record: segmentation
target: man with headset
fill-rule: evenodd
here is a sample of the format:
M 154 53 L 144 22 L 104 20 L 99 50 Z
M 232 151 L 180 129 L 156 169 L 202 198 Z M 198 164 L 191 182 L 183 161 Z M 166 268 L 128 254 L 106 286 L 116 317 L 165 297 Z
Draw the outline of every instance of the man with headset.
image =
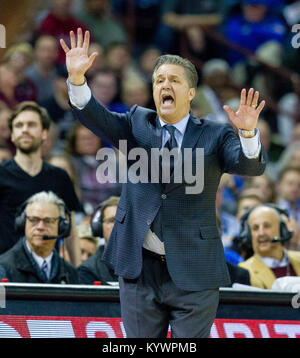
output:
M 16 217 L 16 229 L 23 234 L 23 238 L 16 243 L 12 248 L 0 256 L 0 278 L 6 278 L 10 282 L 37 283 L 62 283 L 75 284 L 78 282 L 76 269 L 57 254 L 55 247 L 57 238 L 64 238 L 70 236 L 71 224 L 71 216 L 63 200 L 52 192 L 47 192 L 43 191 L 32 196 L 20 207 Z
M 115 222 L 115 217 L 120 198 L 115 196 L 111 196 L 97 207 L 91 219 L 91 228 L 93 236 L 104 238 L 105 242 L 104 245 L 100 245 L 96 253 L 93 255 L 78 268 L 79 283 L 84 284 L 92 284 L 96 281 L 100 281 L 102 284 L 106 284 L 110 282 L 117 282 L 118 278 L 102 259 L 103 252 L 107 244 Z
M 288 229 L 285 218 L 289 216 L 286 211 L 275 205 L 269 204 L 263 204 L 255 207 L 246 212 L 242 218 L 241 223 L 242 229 L 240 239 L 244 246 L 252 246 L 254 254 L 247 260 L 238 265 L 249 270 L 251 285 L 266 289 L 271 289 L 272 285 L 276 278 L 287 276 L 300 276 L 300 252 L 294 251 L 288 251 L 283 248 L 283 243 L 291 238 L 294 233 Z

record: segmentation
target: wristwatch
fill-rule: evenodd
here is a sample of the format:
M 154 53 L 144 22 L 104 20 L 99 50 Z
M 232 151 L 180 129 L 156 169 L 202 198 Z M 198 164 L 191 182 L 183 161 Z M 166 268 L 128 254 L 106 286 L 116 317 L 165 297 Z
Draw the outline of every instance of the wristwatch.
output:
M 251 130 L 249 130 L 239 129 L 239 134 L 246 138 L 250 138 L 255 136 L 255 129 Z

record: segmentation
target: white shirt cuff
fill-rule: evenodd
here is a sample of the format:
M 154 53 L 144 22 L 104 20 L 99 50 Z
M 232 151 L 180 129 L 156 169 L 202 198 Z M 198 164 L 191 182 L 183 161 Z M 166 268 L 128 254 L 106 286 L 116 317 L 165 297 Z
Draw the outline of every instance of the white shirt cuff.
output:
M 87 84 L 86 79 L 83 85 L 75 85 L 70 83 L 68 79 L 67 80 L 68 91 L 71 104 L 81 110 L 85 107 L 90 100 L 91 98 L 91 91 Z
M 242 136 L 239 134 L 240 139 L 242 147 L 242 149 L 246 157 L 250 159 L 254 159 L 258 157 L 260 153 L 261 147 L 259 131 L 256 127 L 255 129 L 255 134 L 254 136 L 250 138 L 246 138 Z

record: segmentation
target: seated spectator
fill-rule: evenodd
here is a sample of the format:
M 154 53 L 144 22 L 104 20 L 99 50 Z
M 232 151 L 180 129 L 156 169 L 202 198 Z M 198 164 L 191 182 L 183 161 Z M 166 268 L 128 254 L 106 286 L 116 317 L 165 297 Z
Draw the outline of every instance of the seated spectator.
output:
M 10 139 L 11 134 L 8 122 L 10 116 L 12 112 L 12 111 L 5 103 L 0 101 L 0 145 L 7 147 L 14 153 L 15 149 L 13 144 Z
M 161 55 L 161 51 L 157 48 L 153 46 L 150 46 L 150 47 L 144 50 L 141 54 L 139 58 L 138 67 L 138 71 L 142 76 L 147 83 L 148 87 L 148 92 L 152 94 L 152 77 L 153 71 L 157 58 Z M 151 94 L 149 103 L 147 107 L 151 109 L 155 109 L 155 106 L 154 101 L 152 96 Z
M 106 61 L 105 56 L 104 48 L 96 42 L 92 42 L 89 47 L 88 51 L 88 55 L 89 57 L 92 53 L 97 52 L 97 55 L 90 68 L 86 71 L 85 75 L 87 79 L 88 83 L 92 77 L 93 78 L 95 74 L 99 71 L 104 70 L 106 66 L 105 61 Z
M 160 23 L 160 11 L 163 1 L 157 0 L 135 0 L 128 2 L 128 0 L 119 0 L 115 1 L 110 1 L 113 7 L 113 11 L 123 24 L 125 28 L 126 28 L 131 40 L 134 45 L 135 57 L 139 57 L 141 53 L 150 45 L 151 46 L 155 41 L 157 36 L 157 32 L 159 28 L 158 24 Z
M 271 289 L 272 285 L 276 278 L 287 276 L 300 276 L 300 252 L 292 251 L 287 251 L 284 249 L 283 242 L 291 238 L 291 234 L 285 224 L 281 217 L 281 211 L 273 207 L 265 205 L 260 205 L 245 214 L 245 231 L 243 235 L 245 240 L 249 241 L 255 254 L 247 260 L 238 265 L 249 270 L 251 285 L 260 288 Z
M 272 0 L 242 0 L 240 12 L 229 17 L 224 24 L 224 30 L 226 38 L 231 42 L 245 48 L 254 53 L 258 48 L 260 46 L 266 42 L 272 40 L 283 43 L 285 39 L 287 31 L 284 21 L 277 15 L 272 13 Z M 235 65 L 239 62 L 245 62 L 245 57 L 241 54 L 233 50 L 229 50 L 226 58 L 231 66 Z
M 55 37 L 58 41 L 62 38 L 67 43 L 69 43 L 69 35 L 70 31 L 76 31 L 76 29 L 80 27 L 84 32 L 88 29 L 78 19 L 73 16 L 71 12 L 72 10 L 73 0 L 52 0 L 52 8 L 43 20 L 39 26 L 37 33 L 38 36 L 43 35 L 49 35 Z M 57 62 L 63 65 L 65 62 L 65 54 L 61 47 L 59 47 L 59 54 Z
M 283 169 L 280 174 L 278 180 L 278 198 L 277 202 L 280 207 L 287 210 L 290 216 L 295 219 L 300 227 L 300 168 L 296 167 L 288 167 Z
M 74 284 L 78 282 L 76 269 L 67 262 L 60 258 L 55 248 L 57 236 L 62 237 L 70 236 L 71 224 L 64 202 L 52 192 L 41 192 L 31 196 L 20 210 L 16 218 L 16 224 L 18 228 L 23 234 L 23 238 L 18 241 L 14 246 L 0 257 L 0 278 L 6 278 L 11 282 L 36 283 L 63 283 Z M 49 239 L 43 239 L 46 235 Z M 54 239 L 50 239 L 53 235 Z
M 84 7 L 75 15 L 87 28 L 91 30 L 91 34 L 96 42 L 100 44 L 105 50 L 111 43 L 118 42 L 127 42 L 127 34 L 121 23 L 120 23 L 112 16 L 110 2 L 109 0 L 83 0 Z
M 116 100 L 119 91 L 117 78 L 115 74 L 112 70 L 106 70 L 102 69 L 104 70 L 97 71 L 94 75 L 90 80 L 89 84 L 94 96 L 96 100 L 111 111 L 122 113 L 126 112 L 127 108 L 122 102 Z
M 199 109 L 202 110 L 201 117 L 205 116 L 209 118 L 214 119 L 220 122 L 226 123 L 228 122 L 228 118 L 222 106 L 229 100 L 237 97 L 239 92 L 232 82 L 231 84 L 230 69 L 228 64 L 225 60 L 219 59 L 213 59 L 206 62 L 202 69 L 202 84 L 197 88 L 196 95 L 193 101 L 194 103 L 199 105 Z
M 279 159 L 277 163 L 276 170 L 276 179 L 282 170 L 287 167 L 299 167 L 300 169 L 300 140 L 293 142 L 289 144 L 283 152 Z M 295 130 L 297 129 L 295 126 Z
M 259 131 L 260 135 L 261 144 L 262 144 L 267 154 L 268 158 L 267 166 L 266 167 L 265 172 L 271 179 L 275 180 L 277 175 L 277 171 L 278 161 L 284 150 L 284 146 L 282 142 L 281 138 L 279 138 L 277 134 L 272 133 L 270 126 L 267 121 L 262 118 L 261 117 L 258 123 L 257 122 L 257 127 Z
M 81 195 L 81 200 L 85 209 L 85 212 L 89 213 L 97 207 L 99 203 L 105 200 L 112 195 L 120 195 L 121 189 L 121 184 L 115 183 L 113 179 L 103 183 L 99 183 L 98 178 L 100 177 L 96 176 L 97 169 L 101 162 L 95 158 L 98 151 L 102 146 L 101 139 L 95 135 L 88 129 L 78 122 L 76 122 L 68 137 L 66 151 L 71 157 L 71 159 L 76 169 L 77 177 L 78 175 Z
M 131 50 L 128 44 L 124 42 L 114 42 L 107 48 L 105 53 L 106 57 L 106 64 L 107 68 L 114 72 L 117 78 L 119 88 L 121 83 L 124 79 L 127 73 L 131 71 L 138 72 L 137 68 L 133 61 Z
M 17 88 L 18 83 L 18 79 L 16 75 L 12 69 L 6 64 L 1 64 L 0 67 L 0 102 L 6 104 L 9 109 L 13 110 L 18 103 L 18 102 L 15 96 L 16 86 Z
M 263 203 L 276 203 L 277 199 L 277 195 L 274 181 L 270 179 L 270 177 L 266 174 L 262 174 L 264 175 L 253 177 L 249 177 L 246 179 L 245 186 L 245 190 L 248 189 L 256 190 L 260 193 L 257 194 L 261 199 Z
M 56 39 L 52 36 L 47 35 L 43 35 L 38 38 L 35 44 L 34 55 L 34 61 L 32 65 L 26 69 L 26 76 L 32 80 L 36 86 L 38 91 L 37 100 L 38 103 L 42 103 L 44 101 L 49 97 L 53 95 L 54 90 L 54 81 L 57 76 L 57 71 L 56 66 L 58 55 L 58 44 Z
M 81 261 L 81 263 L 86 262 L 90 257 L 96 253 L 98 246 L 98 239 L 92 235 L 92 234 L 91 230 L 89 226 L 85 224 L 80 224 L 82 225 L 77 226 L 77 231 L 80 241 Z
M 224 188 L 224 178 L 223 181 L 221 181 L 216 194 L 216 210 L 220 219 L 221 233 L 222 242 L 224 247 L 225 248 L 226 248 L 231 245 L 231 241 L 234 236 L 238 234 L 239 230 L 239 225 L 235 217 L 232 213 L 228 212 L 227 208 L 223 206 L 224 202 L 223 192 Z
M 158 57 L 162 54 L 160 50 L 158 48 L 154 47 L 150 47 L 144 50 L 139 58 L 139 71 L 147 82 L 151 87 L 152 89 L 152 80 L 153 70 Z
M 235 262 L 234 263 L 232 259 L 231 261 L 233 255 L 226 255 L 226 249 L 225 251 L 225 255 L 226 263 L 230 276 L 231 282 L 231 286 L 236 283 L 238 283 L 246 285 L 250 285 L 250 276 L 248 271 L 236 265 L 241 261 Z M 218 216 L 218 212 L 216 216 L 217 220 L 217 226 L 219 233 L 220 237 L 222 233 L 221 230 L 221 223 L 219 215 Z
M 237 204 L 237 212 L 235 217 L 238 224 L 238 230 L 233 237 L 227 237 L 228 246 L 225 249 L 225 256 L 228 261 L 237 264 L 243 261 L 253 255 L 253 251 L 251 247 L 245 246 L 240 244 L 241 221 L 244 214 L 251 209 L 258 205 L 263 204 L 263 201 L 259 191 L 256 189 L 244 189 L 241 193 L 238 199 Z
M 127 106 L 127 111 L 129 111 L 132 106 L 136 104 L 136 105 L 149 108 L 148 105 L 151 95 L 146 81 L 140 76 L 134 73 L 132 73 L 127 75 L 122 84 L 121 93 L 121 97 L 125 106 Z
M 54 90 L 52 94 L 48 98 L 41 102 L 41 106 L 45 107 L 53 120 L 55 124 L 57 124 L 59 131 L 59 138 L 63 141 L 65 140 L 68 132 L 70 131 L 74 124 L 75 120 L 70 110 L 67 85 L 66 81 L 67 73 L 63 71 L 58 71 L 58 75 L 53 82 Z
M 31 64 L 33 60 L 33 50 L 32 46 L 28 43 L 21 43 L 12 46 L 6 51 L 2 61 L 10 67 L 17 77 L 17 83 L 14 94 L 15 100 L 19 103 L 23 101 L 37 101 L 38 90 L 35 84 L 26 74 L 26 70 Z
M 59 139 L 59 129 L 58 125 L 52 122 L 49 129 L 47 138 L 44 141 L 42 145 L 42 156 L 43 160 L 48 161 L 51 156 L 61 154 L 63 150 L 63 145 Z
M 280 136 L 282 140 L 285 145 L 289 145 L 293 141 L 297 140 L 294 136 L 294 127 L 298 125 L 299 127 L 299 123 L 300 115 L 299 117 L 300 97 L 300 89 L 299 80 L 295 75 L 292 82 L 293 86 L 292 89 L 283 95 L 280 99 L 278 103 L 279 108 L 279 112 L 277 115 L 277 125 Z
M 190 52 L 202 61 L 205 61 L 216 56 L 219 47 L 215 45 L 205 33 L 202 28 L 202 26 L 213 28 L 219 25 L 222 19 L 220 15 L 221 11 L 220 2 L 212 0 L 187 0 L 183 1 L 177 0 L 166 0 L 161 3 L 161 14 L 162 20 L 161 25 L 157 34 L 157 44 L 163 52 L 179 52 L 179 43 L 178 39 L 179 35 L 179 31 L 183 31 L 187 38 L 187 44 Z
M 105 241 L 104 245 L 99 246 L 98 251 L 78 268 L 79 283 L 84 284 L 92 284 L 96 281 L 100 281 L 102 284 L 106 284 L 110 282 L 117 282 L 118 280 L 114 274 L 108 267 L 105 262 L 101 260 L 105 248 L 108 242 L 109 238 L 114 226 L 116 212 L 119 201 L 119 197 L 110 197 L 99 206 L 95 211 L 92 217 L 91 222 L 92 232 L 94 236 L 103 237 Z

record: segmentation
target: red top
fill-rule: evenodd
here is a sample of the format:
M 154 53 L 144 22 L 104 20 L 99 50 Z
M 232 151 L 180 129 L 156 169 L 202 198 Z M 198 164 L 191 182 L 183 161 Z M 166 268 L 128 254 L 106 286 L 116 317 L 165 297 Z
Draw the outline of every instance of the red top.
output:
M 52 13 L 49 13 L 46 17 L 42 22 L 38 31 L 40 35 L 50 35 L 54 37 L 59 41 L 62 37 L 68 46 L 70 46 L 69 34 L 72 29 L 76 34 L 78 27 L 82 27 L 83 33 L 87 30 L 85 26 L 81 22 L 71 15 L 67 18 L 63 19 Z M 65 64 L 65 54 L 63 50 L 59 44 L 59 51 L 58 64 Z

